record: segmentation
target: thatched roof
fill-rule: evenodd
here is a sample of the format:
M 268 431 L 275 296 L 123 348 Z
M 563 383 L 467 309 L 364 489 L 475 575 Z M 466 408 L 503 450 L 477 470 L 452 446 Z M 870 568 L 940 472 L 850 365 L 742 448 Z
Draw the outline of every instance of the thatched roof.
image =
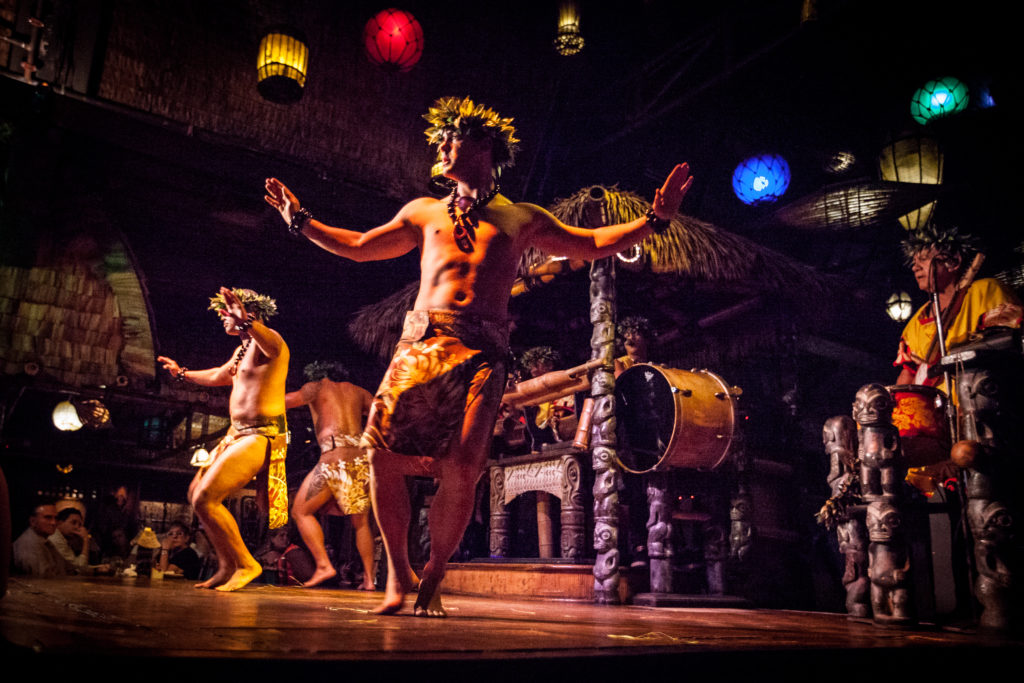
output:
M 701 282 L 744 283 L 755 285 L 762 290 L 800 292 L 804 295 L 819 294 L 829 288 L 830 280 L 810 267 L 747 239 L 690 216 L 677 214 L 668 230 L 659 235 L 653 235 L 642 242 L 640 258 L 632 262 L 623 262 L 623 266 L 631 270 L 646 270 L 655 274 L 673 274 Z M 634 193 L 617 189 L 595 186 L 580 190 L 568 198 L 557 200 L 550 211 L 565 224 L 596 228 L 600 223 L 613 224 L 632 221 L 643 216 L 651 206 L 648 202 Z M 523 256 L 520 266 L 521 274 L 546 261 L 550 256 L 537 249 L 529 249 Z
M 353 340 L 363 351 L 382 359 L 389 359 L 401 334 L 405 313 L 413 307 L 419 287 L 419 281 L 414 281 L 380 301 L 360 308 L 348 324 L 348 331 Z

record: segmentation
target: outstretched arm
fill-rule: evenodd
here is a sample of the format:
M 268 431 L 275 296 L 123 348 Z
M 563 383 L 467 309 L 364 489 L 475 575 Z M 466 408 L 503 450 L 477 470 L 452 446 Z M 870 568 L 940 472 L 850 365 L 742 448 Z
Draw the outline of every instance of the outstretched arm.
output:
M 157 360 L 175 379 L 186 380 L 204 386 L 223 386 L 232 384 L 232 377 L 230 373 L 231 362 L 219 367 L 202 370 L 190 370 L 180 365 L 174 360 L 164 356 L 158 356 Z
M 566 226 L 549 213 L 541 209 L 535 217 L 536 228 L 532 235 L 532 244 L 553 255 L 592 260 L 615 254 L 643 240 L 653 232 L 648 220 L 643 218 L 627 223 L 591 229 Z M 684 163 L 674 167 L 662 187 L 655 192 L 652 208 L 658 219 L 669 220 L 677 213 L 683 199 L 692 185 L 688 164 Z
M 410 208 L 416 201 L 405 207 L 388 223 L 363 233 L 329 226 L 303 213 L 298 198 L 277 178 L 268 178 L 265 183 L 265 201 L 277 210 L 288 225 L 297 227 L 300 233 L 325 250 L 356 261 L 384 260 L 401 256 L 419 245 L 419 232 L 410 220 Z

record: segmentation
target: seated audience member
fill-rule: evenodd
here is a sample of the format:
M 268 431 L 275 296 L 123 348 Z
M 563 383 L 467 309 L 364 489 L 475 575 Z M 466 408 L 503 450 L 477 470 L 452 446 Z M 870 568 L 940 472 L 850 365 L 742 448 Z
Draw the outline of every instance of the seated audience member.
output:
M 41 577 L 54 577 L 65 576 L 70 573 L 68 564 L 48 538 L 57 531 L 57 513 L 53 503 L 47 501 L 36 504 L 29 519 L 29 526 L 12 544 L 12 553 L 15 572 Z
M 179 574 L 190 580 L 198 580 L 202 564 L 198 554 L 190 545 L 190 533 L 186 524 L 181 521 L 176 521 L 171 524 L 162 540 L 155 567 L 165 573 Z
M 84 525 L 84 521 L 81 511 L 76 507 L 65 507 L 56 513 L 57 527 L 55 532 L 49 536 L 48 540 L 57 550 L 65 561 L 70 573 L 81 574 L 105 573 L 108 569 L 108 565 L 89 565 L 89 558 L 91 543 L 91 537 Z

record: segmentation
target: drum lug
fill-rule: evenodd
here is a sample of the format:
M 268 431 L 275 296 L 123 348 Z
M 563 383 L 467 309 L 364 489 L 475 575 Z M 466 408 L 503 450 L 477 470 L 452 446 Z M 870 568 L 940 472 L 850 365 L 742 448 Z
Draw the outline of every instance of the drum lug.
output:
M 673 386 L 670 387 L 672 393 L 681 393 L 684 397 L 688 397 L 692 396 L 692 390 L 688 388 L 680 388 Z

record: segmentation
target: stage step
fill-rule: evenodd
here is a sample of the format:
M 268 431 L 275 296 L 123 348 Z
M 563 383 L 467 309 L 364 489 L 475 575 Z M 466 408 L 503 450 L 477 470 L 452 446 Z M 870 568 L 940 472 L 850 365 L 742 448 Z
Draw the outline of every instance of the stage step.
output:
M 449 563 L 444 581 L 444 592 L 454 594 L 501 598 L 528 598 L 557 599 L 592 602 L 594 598 L 593 583 L 593 564 L 569 564 L 542 560 L 520 561 L 481 561 Z M 619 581 L 623 588 L 626 581 Z

